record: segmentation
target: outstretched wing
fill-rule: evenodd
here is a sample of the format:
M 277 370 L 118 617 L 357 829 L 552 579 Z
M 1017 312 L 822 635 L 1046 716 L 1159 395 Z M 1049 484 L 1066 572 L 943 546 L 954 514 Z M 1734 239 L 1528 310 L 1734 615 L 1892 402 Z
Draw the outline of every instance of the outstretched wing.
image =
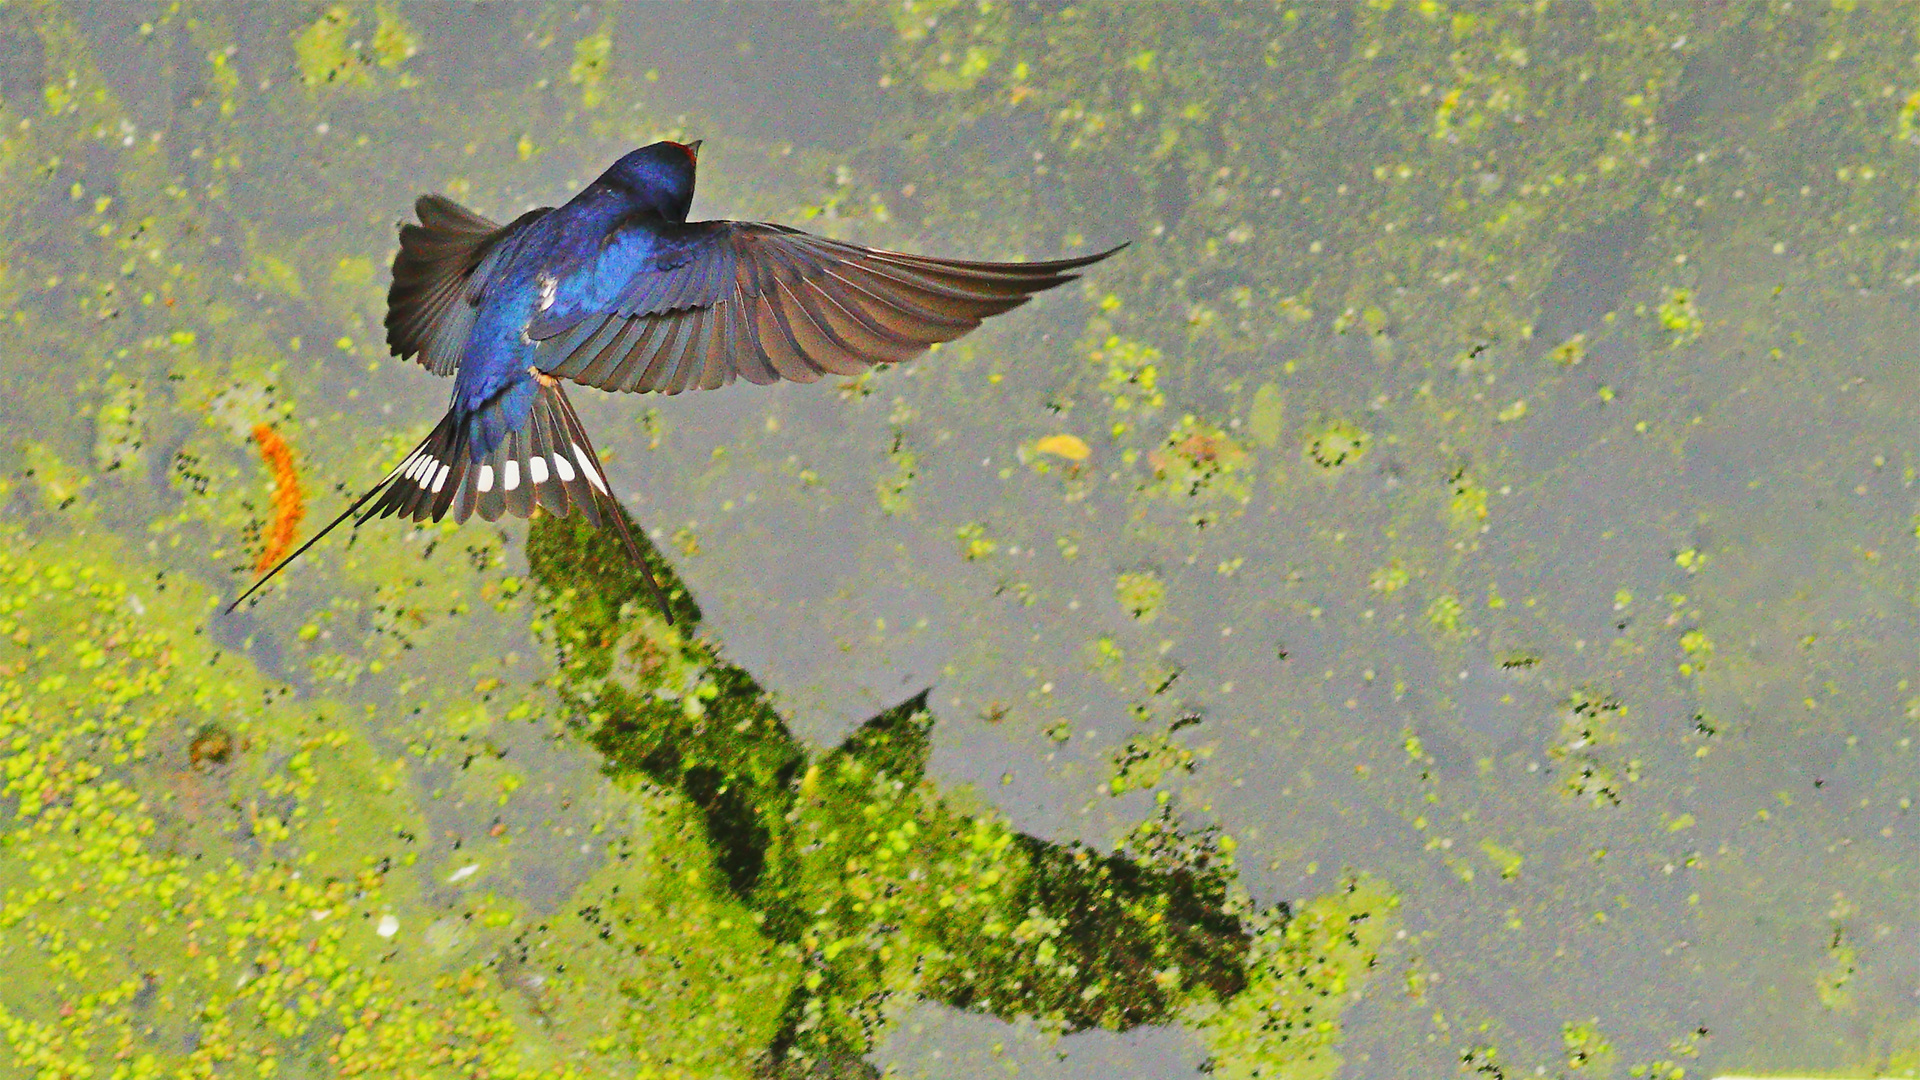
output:
M 448 375 L 455 369 L 474 324 L 477 298 L 486 276 L 488 257 L 500 249 L 502 240 L 548 212 L 549 207 L 531 211 L 504 228 L 440 195 L 424 195 L 415 203 L 419 224 L 404 224 L 400 230 L 400 249 L 395 258 L 385 323 L 390 351 L 401 358 L 415 357 L 435 375 Z
M 537 313 L 526 333 L 538 346 L 533 363 L 550 375 L 609 390 L 668 393 L 716 388 L 741 378 L 760 385 L 786 379 L 809 383 L 827 374 L 856 375 L 873 364 L 900 362 L 976 328 L 984 318 L 1022 305 L 1035 293 L 1075 279 L 1071 272 L 1105 258 L 1120 248 L 1072 259 L 1026 263 L 966 262 L 871 249 L 768 224 L 713 221 L 678 226 L 662 235 L 656 224 L 644 243 L 625 244 L 616 233 L 566 299 Z

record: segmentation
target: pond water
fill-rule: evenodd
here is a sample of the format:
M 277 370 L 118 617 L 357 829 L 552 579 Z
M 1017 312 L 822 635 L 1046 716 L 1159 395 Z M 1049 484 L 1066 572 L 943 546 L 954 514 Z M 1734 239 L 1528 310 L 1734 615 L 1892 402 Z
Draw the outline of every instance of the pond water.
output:
M 8 317 L 0 607 L 0 1052 L 17 1075 L 827 1076 L 1708 1077 L 1732 1072 L 1909 1075 L 1920 1069 L 1920 823 L 1915 823 L 1920 525 L 1916 445 L 1920 22 L 1895 5 L 1035 5 L 922 0 L 896 5 L 114 5 L 0 9 L 0 313 Z M 304 535 L 401 458 L 443 412 L 446 384 L 385 354 L 381 321 L 396 224 L 430 190 L 499 220 L 564 199 L 627 149 L 659 138 L 705 139 L 694 216 L 772 220 L 871 245 L 966 258 L 1043 259 L 1132 244 L 1072 283 L 910 364 L 857 378 L 666 397 L 572 394 L 684 620 L 668 628 L 613 547 L 571 521 L 368 526 L 332 537 L 229 617 L 275 531 Z

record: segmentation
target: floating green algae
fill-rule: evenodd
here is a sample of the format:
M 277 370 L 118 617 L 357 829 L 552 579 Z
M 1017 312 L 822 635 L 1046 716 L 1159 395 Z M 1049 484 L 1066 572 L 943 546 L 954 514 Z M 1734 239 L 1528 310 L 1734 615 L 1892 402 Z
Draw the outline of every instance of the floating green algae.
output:
M 541 1066 L 536 1029 L 521 1038 L 516 1006 L 482 964 L 449 962 L 422 947 L 421 887 L 395 834 L 419 826 L 398 766 L 341 725 L 338 706 L 294 699 L 192 628 L 207 614 L 205 593 L 123 565 L 109 569 L 92 544 L 28 540 L 10 525 L 0 570 L 5 579 L 3 716 L 6 823 L 0 927 L 6 928 L 0 1016 L 12 1069 L 38 1076 L 211 1076 L 231 1074 L 423 1075 L 427 1073 L 562 1074 Z M 452 916 L 478 936 L 503 937 L 513 911 L 474 895 Z M 223 748 L 203 754 L 192 748 L 216 731 Z
M 907 999 L 958 1000 L 867 947 L 906 936 L 935 956 L 988 909 L 886 932 L 853 910 L 856 888 L 897 884 L 875 852 L 890 831 L 932 851 L 983 821 L 984 867 L 1084 849 L 1099 866 L 1150 865 L 1138 828 L 1233 840 L 1231 890 L 1247 889 L 1245 988 L 1207 1006 L 1191 983 L 1138 1011 L 1194 1030 L 1219 1071 L 1603 1075 L 1914 1068 L 1911 998 L 1912 483 L 1913 25 L 1876 5 L 1034 5 L 968 2 L 836 7 L 840 33 L 798 8 L 693 16 L 572 9 L 256 8 L 0 9 L 0 182 L 12 210 L 0 253 L 17 555 L 192 595 L 146 629 L 219 642 L 220 670 L 256 680 L 226 716 L 185 715 L 161 744 L 193 786 L 123 763 L 73 787 L 150 806 L 140 859 L 162 859 L 165 806 L 193 802 L 288 861 L 311 853 L 390 906 L 338 948 L 429 1014 L 453 997 L 479 1011 L 430 1021 L 531 1070 L 744 1074 L 776 1043 L 846 1070 Z M 581 399 L 614 474 L 707 613 L 699 632 L 585 678 L 562 677 L 517 526 L 369 530 L 324 546 L 237 622 L 202 622 L 254 558 L 271 491 L 246 434 L 268 421 L 292 443 L 316 515 L 392 464 L 433 418 L 441 389 L 381 355 L 381 264 L 412 196 L 441 189 L 500 219 L 567 194 L 622 149 L 669 135 L 708 139 L 700 212 L 793 221 L 855 240 L 966 257 L 1050 256 L 1135 241 L 1091 276 L 910 367 L 840 384 L 656 404 Z M 373 1020 L 274 1036 L 238 958 L 211 976 L 140 944 L 136 923 L 72 927 L 134 965 L 85 991 L 181 985 L 156 1033 L 218 998 L 246 1066 L 327 1073 L 330 1038 L 381 1067 L 407 1060 Z M 123 1022 L 46 998 L 10 998 L 10 1016 L 110 1076 Z M 903 765 L 832 723 L 871 715 L 932 684 Z M 208 895 L 263 895 L 273 942 L 283 880 L 236 840 Z M 254 746 L 292 755 L 312 715 L 340 736 L 309 788 Z M 827 907 L 817 953 L 766 929 L 778 893 Z M 690 747 L 755 799 L 621 753 Z M 780 705 L 734 741 L 693 729 L 764 690 Z M 788 850 L 802 821 L 841 834 L 834 874 Z M 1001 1015 L 1054 1014 L 997 975 L 968 984 Z M 69 756 L 103 707 L 33 713 Z M 293 811 L 332 797 L 371 815 L 333 838 Z M 795 761 L 822 768 L 825 805 L 803 804 L 776 781 Z M 591 739 L 602 697 L 645 714 L 621 739 Z M 42 598 L 61 650 L 91 638 L 57 591 Z M 27 935 L 6 956 L 14 995 L 45 973 Z M 1122 606 L 1120 574 L 1159 584 L 1151 623 Z M 1036 921 L 1019 949 L 978 934 L 1015 971 L 1053 940 Z M 1067 432 L 1085 460 L 1038 469 L 1029 449 Z M 917 760 L 925 773 L 890 796 L 859 786 Z M 713 805 L 740 821 L 753 843 L 716 842 Z M 1057 1028 L 1128 1023 L 1124 1012 L 1058 1014 Z M 362 887 L 360 858 L 417 863 Z M 845 824 L 870 796 L 888 830 Z M 1294 918 L 1265 925 L 1254 910 L 1290 897 Z

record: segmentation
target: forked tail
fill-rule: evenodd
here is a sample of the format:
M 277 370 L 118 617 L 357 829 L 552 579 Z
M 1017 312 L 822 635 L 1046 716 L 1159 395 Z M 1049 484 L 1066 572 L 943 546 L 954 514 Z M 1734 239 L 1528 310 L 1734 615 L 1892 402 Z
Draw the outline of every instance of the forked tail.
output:
M 475 417 L 449 413 L 403 461 L 330 523 L 260 578 L 226 609 L 229 613 L 300 555 L 357 512 L 356 527 L 370 519 L 397 514 L 417 522 L 451 517 L 459 523 L 476 514 L 490 522 L 507 512 L 525 519 L 538 507 L 561 517 L 576 510 L 597 528 L 611 525 L 647 582 L 664 617 L 672 624 L 672 609 L 627 526 L 626 516 L 611 492 L 595 450 L 560 383 L 536 371 L 537 391 L 525 423 L 506 435 L 483 460 L 475 463 L 469 450 L 469 435 Z

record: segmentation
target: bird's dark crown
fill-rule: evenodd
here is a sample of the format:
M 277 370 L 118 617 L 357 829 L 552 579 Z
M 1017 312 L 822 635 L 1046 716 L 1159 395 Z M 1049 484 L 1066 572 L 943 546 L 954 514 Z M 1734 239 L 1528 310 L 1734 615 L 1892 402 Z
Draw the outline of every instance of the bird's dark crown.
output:
M 668 141 L 657 142 L 631 151 L 613 164 L 602 177 L 602 181 L 626 191 L 641 205 L 656 212 L 669 221 L 684 222 L 690 209 L 694 191 L 697 156 L 700 141 L 685 144 Z

